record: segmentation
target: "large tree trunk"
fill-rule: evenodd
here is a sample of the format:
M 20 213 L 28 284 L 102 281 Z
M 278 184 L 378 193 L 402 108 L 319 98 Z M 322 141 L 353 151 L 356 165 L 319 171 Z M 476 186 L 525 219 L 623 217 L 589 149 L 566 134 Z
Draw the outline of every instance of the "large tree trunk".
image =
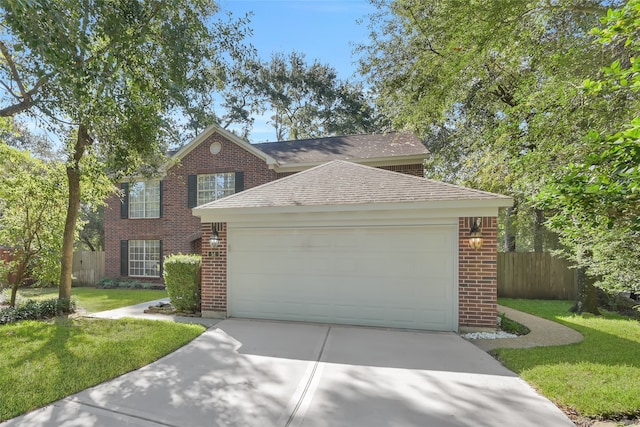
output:
M 577 298 L 574 304 L 569 311 L 579 314 L 585 312 L 597 315 L 601 314 L 598 309 L 597 297 L 595 288 L 592 282 L 587 277 L 584 267 L 579 267 L 576 271 L 576 279 L 578 287 L 578 291 Z
M 85 126 L 81 124 L 78 129 L 78 133 L 74 148 L 73 155 L 67 164 L 66 171 L 69 189 L 68 203 L 63 238 L 60 284 L 59 291 L 59 298 L 71 298 L 72 273 L 73 254 L 75 239 L 75 231 L 79 213 L 81 196 L 80 187 L 80 162 L 84 154 L 85 148 L 91 144 L 91 139 Z
M 544 212 L 539 209 L 534 209 L 534 252 L 543 252 L 543 244 L 544 222 Z
M 515 226 L 513 224 L 517 210 L 516 204 L 512 207 L 509 207 L 506 212 L 505 229 L 504 252 L 516 252 L 516 241 Z

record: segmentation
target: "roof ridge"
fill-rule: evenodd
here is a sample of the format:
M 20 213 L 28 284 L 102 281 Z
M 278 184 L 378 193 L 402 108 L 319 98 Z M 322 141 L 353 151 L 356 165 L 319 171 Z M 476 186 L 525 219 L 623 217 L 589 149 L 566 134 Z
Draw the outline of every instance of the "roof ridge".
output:
M 273 144 L 277 144 L 294 143 L 312 141 L 332 139 L 339 138 L 344 138 L 362 136 L 382 135 L 401 134 L 411 134 L 411 132 L 404 132 L 392 131 L 390 132 L 383 132 L 361 133 L 355 134 L 339 135 L 320 137 L 312 138 L 296 139 L 280 141 L 268 141 L 253 143 L 253 145 Z
M 475 192 L 481 194 L 493 196 L 497 196 L 506 198 L 510 197 L 500 194 L 486 191 L 468 187 L 462 185 L 454 184 L 433 179 L 429 178 L 416 176 L 403 173 L 386 169 L 373 167 L 365 165 L 358 163 L 341 160 L 337 159 L 327 163 L 338 162 L 347 163 L 364 168 L 369 169 L 373 169 L 382 173 L 388 173 L 400 175 L 404 177 L 408 177 L 410 179 L 425 181 L 438 185 L 442 185 L 462 190 Z

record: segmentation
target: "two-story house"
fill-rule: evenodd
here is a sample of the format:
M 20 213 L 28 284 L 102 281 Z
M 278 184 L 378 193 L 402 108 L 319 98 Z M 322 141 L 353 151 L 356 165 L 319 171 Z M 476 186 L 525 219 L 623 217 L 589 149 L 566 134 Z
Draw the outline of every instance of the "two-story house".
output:
M 162 282 L 162 257 L 176 253 L 200 253 L 202 244 L 200 219 L 192 215 L 192 208 L 249 188 L 255 187 L 333 160 L 344 160 L 417 176 L 423 176 L 423 163 L 429 152 L 415 135 L 396 133 L 332 137 L 282 142 L 252 144 L 216 126 L 211 126 L 189 143 L 173 154 L 169 163 L 156 179 L 124 182 L 120 184 L 121 196 L 115 195 L 110 198 L 105 213 L 105 260 L 107 277 L 136 279 L 148 282 Z

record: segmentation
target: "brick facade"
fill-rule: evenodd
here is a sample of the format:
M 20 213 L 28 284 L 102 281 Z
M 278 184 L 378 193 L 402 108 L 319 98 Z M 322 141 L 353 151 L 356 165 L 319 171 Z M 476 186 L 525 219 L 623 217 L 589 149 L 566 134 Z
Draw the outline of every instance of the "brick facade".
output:
M 468 242 L 471 227 L 474 218 L 459 218 L 459 259 L 458 264 L 459 276 L 458 280 L 459 294 L 459 328 L 495 328 L 497 312 L 497 217 L 487 217 L 481 218 L 481 230 L 483 238 L 483 246 L 479 249 L 473 249 L 469 247 Z
M 199 253 L 202 249 L 199 218 L 193 216 L 188 205 L 187 176 L 192 175 L 231 172 L 244 172 L 244 189 L 251 188 L 296 172 L 278 173 L 268 167 L 265 161 L 218 133 L 214 133 L 182 158 L 179 163 L 169 168 L 166 175 L 162 180 L 162 217 L 155 219 L 122 219 L 120 215 L 121 202 L 118 195 L 114 195 L 109 198 L 105 210 L 105 275 L 110 278 L 128 279 L 121 275 L 121 250 L 120 241 L 125 240 L 160 240 L 162 247 L 162 257 L 177 253 Z M 411 164 L 381 167 L 381 168 L 423 177 L 423 164 Z M 211 154 L 210 147 L 213 142 L 218 142 L 223 146 L 218 154 Z M 162 283 L 162 278 L 145 278 L 137 278 L 146 282 Z
M 207 243 L 212 234 L 213 224 L 207 223 L 202 223 L 202 241 L 204 242 L 202 254 L 202 265 L 201 310 L 204 317 L 226 317 L 227 309 L 227 230 L 226 223 L 218 223 L 219 246 L 215 248 L 211 248 Z
M 424 166 L 421 162 L 417 164 L 410 164 L 387 166 L 378 166 L 379 169 L 387 170 L 400 173 L 421 177 L 424 177 Z M 295 174 L 296 172 L 277 172 L 277 178 L 281 178 Z
M 190 152 L 177 164 L 171 167 L 162 181 L 163 194 L 162 199 L 162 219 L 121 219 L 120 214 L 121 203 L 118 196 L 113 196 L 108 200 L 105 212 L 105 275 L 111 278 L 123 278 L 120 273 L 120 240 L 162 240 L 162 256 L 178 253 L 192 253 L 200 250 L 199 232 L 200 220 L 192 214 L 188 206 L 187 175 L 207 174 L 229 172 L 244 172 L 244 188 L 247 189 L 276 179 L 276 175 L 263 160 L 215 132 Z M 216 141 L 222 144 L 221 151 L 213 156 L 210 151 L 210 145 Z M 140 280 L 151 282 L 162 282 L 162 279 L 141 278 Z

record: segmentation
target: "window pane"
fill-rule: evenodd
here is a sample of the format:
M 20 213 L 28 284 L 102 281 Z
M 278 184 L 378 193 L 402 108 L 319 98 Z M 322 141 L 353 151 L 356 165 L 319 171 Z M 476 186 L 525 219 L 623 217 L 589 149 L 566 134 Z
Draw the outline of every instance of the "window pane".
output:
M 160 273 L 160 240 L 131 240 L 129 243 L 129 276 L 150 277 L 159 277 Z
M 160 213 L 160 185 L 159 181 L 147 181 L 145 182 L 138 182 L 130 184 L 129 197 L 129 218 L 158 218 Z
M 197 204 L 200 205 L 229 195 L 235 193 L 235 173 L 219 173 L 221 174 L 198 175 L 198 195 Z

